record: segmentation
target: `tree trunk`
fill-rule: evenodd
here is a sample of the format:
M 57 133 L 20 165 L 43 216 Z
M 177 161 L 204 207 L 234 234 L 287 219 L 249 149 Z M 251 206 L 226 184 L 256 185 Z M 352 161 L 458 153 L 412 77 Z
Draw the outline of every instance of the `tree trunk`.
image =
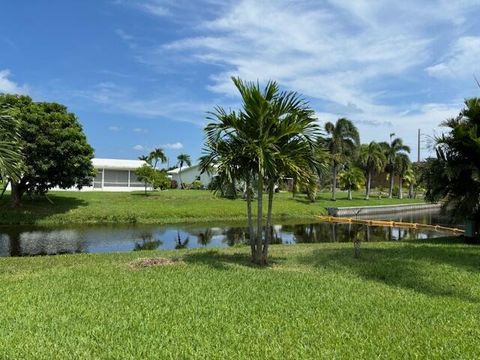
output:
M 402 176 L 399 176 L 399 196 L 398 194 L 399 199 L 403 199 L 403 193 L 402 189 L 403 185 L 403 181 Z
M 272 212 L 273 208 L 274 188 L 275 185 L 273 181 L 270 181 L 268 188 L 268 203 L 267 216 L 265 228 L 265 237 L 264 244 L 262 252 L 262 263 L 266 264 L 268 257 L 268 247 L 271 240 L 272 234 Z
M 336 201 L 336 189 L 337 165 L 335 164 L 334 163 L 333 168 L 332 191 L 332 200 L 335 201 Z
M 366 190 L 366 194 L 365 199 L 368 200 L 369 200 L 370 193 L 371 179 L 371 171 L 368 171 L 367 175 Z
M 179 187 L 180 189 L 184 188 L 182 186 L 183 182 L 182 184 L 181 172 L 181 168 L 180 166 L 179 173 L 179 180 L 180 182 Z
M 21 198 L 23 194 L 25 191 L 22 185 L 16 182 L 12 182 L 11 185 L 11 206 L 17 208 L 21 206 Z
M 263 232 L 262 230 L 263 226 L 262 222 L 263 212 L 263 184 L 264 186 L 263 172 L 259 171 L 257 183 L 257 227 L 255 257 L 253 260 L 256 264 L 262 265 L 262 236 Z
M 348 189 L 348 200 L 352 200 L 352 191 L 350 186 Z
M 411 198 L 411 200 L 414 196 L 414 185 L 412 181 L 409 185 L 409 198 Z
M 246 182 L 247 194 L 246 193 L 247 207 L 247 217 L 248 221 L 249 239 L 250 244 L 251 248 L 251 253 L 252 259 L 254 259 L 256 254 L 255 253 L 255 239 L 253 222 L 252 213 L 252 206 L 251 191 L 251 187 L 250 178 L 248 178 Z
M 389 190 L 389 196 L 387 196 L 391 199 L 393 196 L 394 179 L 394 175 L 393 171 L 391 172 L 390 173 L 390 177 L 389 181 L 390 179 Z

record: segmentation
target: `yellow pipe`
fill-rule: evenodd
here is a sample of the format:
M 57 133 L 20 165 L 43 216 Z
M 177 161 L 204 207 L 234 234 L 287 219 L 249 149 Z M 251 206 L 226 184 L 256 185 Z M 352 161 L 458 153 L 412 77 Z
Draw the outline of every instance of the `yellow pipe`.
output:
M 436 231 L 449 231 L 457 233 L 464 233 L 464 230 L 456 228 L 452 228 L 438 225 L 423 224 L 391 221 L 379 220 L 355 219 L 343 217 L 339 217 L 327 216 L 318 215 L 317 217 L 322 221 L 328 222 L 339 223 L 344 223 L 363 224 L 371 226 L 392 227 L 398 227 L 418 229 L 430 229 Z

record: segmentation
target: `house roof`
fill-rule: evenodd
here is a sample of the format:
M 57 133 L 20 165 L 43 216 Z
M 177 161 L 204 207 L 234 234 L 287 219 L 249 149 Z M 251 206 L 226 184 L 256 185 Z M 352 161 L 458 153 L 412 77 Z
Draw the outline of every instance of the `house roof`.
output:
M 94 168 L 99 169 L 103 169 L 101 168 L 107 169 L 130 170 L 135 170 L 147 163 L 142 160 L 118 159 L 93 158 L 92 161 Z
M 183 172 L 190 169 L 198 168 L 199 166 L 199 164 L 195 164 L 197 165 L 187 166 L 185 166 L 181 168 L 182 173 Z M 178 174 L 180 172 L 180 168 L 177 168 L 167 171 L 168 174 Z

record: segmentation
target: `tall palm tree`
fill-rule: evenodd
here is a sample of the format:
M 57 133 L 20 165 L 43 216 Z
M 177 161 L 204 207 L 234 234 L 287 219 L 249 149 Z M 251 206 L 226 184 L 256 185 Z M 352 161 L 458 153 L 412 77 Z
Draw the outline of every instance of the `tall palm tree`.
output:
M 404 177 L 411 165 L 411 162 L 407 154 L 403 153 L 400 153 L 396 156 L 395 161 L 395 174 L 399 176 L 399 189 L 398 198 L 401 199 L 403 198 L 403 181 Z
M 389 176 L 389 198 L 393 198 L 394 177 L 396 170 L 396 159 L 399 154 L 403 154 L 410 153 L 410 147 L 403 144 L 403 140 L 400 138 L 394 138 L 395 134 L 391 132 L 390 137 L 390 143 L 382 142 L 381 145 L 384 149 L 386 158 L 386 170 Z
M 179 170 L 180 188 L 182 188 L 182 184 L 183 185 L 181 176 L 182 168 L 184 165 L 189 166 L 191 166 L 191 160 L 189 155 L 187 154 L 181 154 L 177 156 L 177 166 L 179 166 Z
M 413 165 L 409 166 L 403 178 L 406 183 L 408 184 L 409 188 L 408 197 L 410 198 L 414 198 L 414 187 L 417 181 L 417 177 L 414 170 L 414 165 L 412 164 Z
M 157 167 L 157 165 L 160 160 L 161 163 L 165 163 L 167 162 L 167 158 L 163 149 L 159 148 L 155 148 L 148 156 L 148 159 L 151 164 L 152 162 L 152 166 L 155 170 Z
M 257 195 L 256 232 L 254 242 L 251 235 L 252 260 L 260 265 L 267 262 L 274 189 L 276 181 L 285 173 L 294 173 L 301 177 L 306 177 L 316 167 L 316 163 L 311 163 L 317 139 L 319 128 L 307 103 L 295 92 L 280 92 L 276 82 L 269 81 L 263 89 L 256 83 L 244 82 L 237 78 L 232 78 L 233 82 L 240 93 L 243 105 L 241 111 L 228 113 L 221 108 L 217 108 L 210 114 L 213 121 L 205 127 L 206 137 L 205 156 L 209 157 L 212 153 L 217 153 L 217 167 L 226 169 L 233 178 L 240 177 L 246 182 L 247 192 L 247 211 L 249 218 L 253 218 L 248 197 L 250 185 L 254 182 Z M 267 188 L 268 202 L 266 236 L 263 238 L 263 197 L 265 184 Z M 249 228 L 253 226 L 253 220 L 249 221 Z M 252 235 L 253 230 L 248 229 Z
M 337 173 L 340 165 L 346 163 L 348 159 L 356 154 L 360 143 L 360 139 L 358 130 L 352 121 L 345 118 L 340 118 L 336 123 L 328 122 L 325 125 L 325 130 L 329 137 L 324 140 L 331 157 L 332 167 L 332 200 L 336 200 Z
M 0 110 L 0 179 L 5 182 L 5 187 L 9 180 L 16 180 L 20 175 L 22 161 L 21 148 L 19 143 L 20 139 L 18 131 L 18 123 L 15 118 L 10 115 L 7 108 L 2 107 Z
M 366 180 L 365 189 L 366 187 L 365 199 L 368 200 L 370 195 L 371 184 L 372 174 L 380 172 L 384 168 L 386 164 L 386 157 L 382 147 L 379 143 L 373 141 L 368 144 L 362 144 L 360 148 L 359 158 L 359 162 L 362 169 L 363 169 L 366 176 Z

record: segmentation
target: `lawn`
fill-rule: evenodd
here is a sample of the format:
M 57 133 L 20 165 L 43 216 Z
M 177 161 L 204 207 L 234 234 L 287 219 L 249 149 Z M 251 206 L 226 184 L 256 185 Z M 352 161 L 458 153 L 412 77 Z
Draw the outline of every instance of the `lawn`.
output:
M 26 258 L 0 258 L 0 359 L 118 358 L 132 359 L 200 358 L 204 359 L 395 358 L 477 358 L 480 350 L 480 247 L 465 245 L 452 238 L 418 242 L 363 243 L 359 259 L 353 257 L 352 244 L 336 244 L 272 245 L 272 266 L 263 269 L 250 266 L 247 247 L 217 250 L 150 251 L 113 254 L 90 254 Z M 174 257 L 180 261 L 161 266 L 137 267 L 131 265 L 137 258 Z
M 129 223 L 162 224 L 242 220 L 246 218 L 246 205 L 243 199 L 231 200 L 217 197 L 208 191 L 194 190 L 167 190 L 167 191 L 151 193 L 147 196 L 140 192 L 132 193 L 92 192 L 53 192 L 49 194 L 52 204 L 44 198 L 31 199 L 26 195 L 23 200 L 23 206 L 16 210 L 10 208 L 4 199 L 2 208 L 0 212 L 0 224 L 29 224 L 44 225 L 67 224 L 110 223 Z M 424 202 L 420 199 L 379 199 L 363 200 L 363 193 L 355 193 L 353 201 L 348 200 L 345 193 L 339 193 L 337 202 L 330 201 L 330 193 L 320 193 L 316 202 L 311 204 L 302 194 L 294 198 L 288 193 L 276 194 L 273 211 L 275 220 L 314 220 L 316 215 L 325 213 L 324 207 L 393 204 L 403 203 Z

